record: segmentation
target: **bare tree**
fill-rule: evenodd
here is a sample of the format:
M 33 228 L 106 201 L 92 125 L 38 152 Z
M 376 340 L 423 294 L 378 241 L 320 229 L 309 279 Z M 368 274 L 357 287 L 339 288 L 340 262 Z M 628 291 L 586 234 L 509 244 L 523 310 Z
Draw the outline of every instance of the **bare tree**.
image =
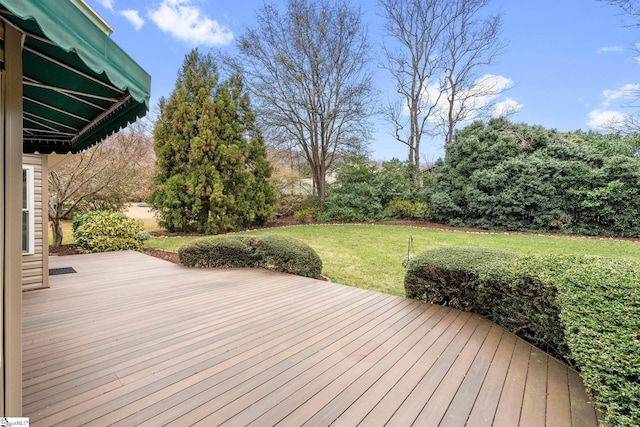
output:
M 632 27 L 636 27 L 640 26 L 640 1 L 636 0 L 600 0 L 620 8 L 624 14 L 631 18 L 633 20 L 628 25 Z
M 479 17 L 483 8 L 489 5 L 490 0 L 461 0 L 456 2 L 449 2 L 451 19 L 444 35 L 444 84 L 440 86 L 446 94 L 446 106 L 441 117 L 441 125 L 445 138 L 445 147 L 453 142 L 453 136 L 456 125 L 467 120 L 480 118 L 493 109 L 494 101 L 507 87 L 492 76 L 484 76 L 480 74 L 482 68 L 493 64 L 497 55 L 501 52 L 503 46 L 499 40 L 502 24 L 502 19 L 500 13 L 483 18 Z
M 248 30 L 236 41 L 241 58 L 233 62 L 247 80 L 257 107 L 258 118 L 269 140 L 293 145 L 302 152 L 311 170 L 314 186 L 321 208 L 324 201 L 326 172 L 344 152 L 361 150 L 368 139 L 370 130 L 369 119 L 372 113 L 373 88 L 371 75 L 366 67 L 370 58 L 370 49 L 361 11 L 352 7 L 346 0 L 287 0 L 286 11 L 282 12 L 273 4 L 264 4 L 256 13 L 256 27 Z
M 615 118 L 610 120 L 602 126 L 602 129 L 613 133 L 630 134 L 640 132 L 640 113 L 628 113 L 619 118 Z M 619 7 L 622 12 L 628 19 L 624 25 L 630 28 L 640 28 L 640 0 L 598 0 L 600 1 L 615 6 Z M 636 90 L 628 92 L 628 97 L 634 100 L 625 107 L 636 109 L 640 104 L 640 91 Z M 633 48 L 638 56 L 640 53 L 640 48 L 637 43 Z
M 148 191 L 151 180 L 151 169 L 154 163 L 152 140 L 139 125 L 114 135 L 98 145 L 75 155 L 68 162 L 49 172 L 49 199 L 48 214 L 53 235 L 53 247 L 59 247 L 63 241 L 62 220 L 69 217 L 76 211 L 81 210 L 106 208 L 121 209 L 126 201 L 146 196 L 144 189 Z
M 433 134 L 429 121 L 436 111 L 443 93 L 442 87 L 438 86 L 436 91 L 428 90 L 439 78 L 443 68 L 443 52 L 442 38 L 449 24 L 446 1 L 420 0 L 379 0 L 383 16 L 386 20 L 384 27 L 386 34 L 392 41 L 383 47 L 387 62 L 383 64 L 391 74 L 396 84 L 396 88 L 401 100 L 401 104 L 391 103 L 387 117 L 394 128 L 395 139 L 409 147 L 408 162 L 415 166 L 415 181 L 419 184 L 420 146 L 423 136 Z
M 502 20 L 499 15 L 482 18 L 480 12 L 491 0 L 378 0 L 386 23 L 384 27 L 387 37 L 384 48 L 386 59 L 385 66 L 395 81 L 401 104 L 392 104 L 387 117 L 393 126 L 396 139 L 409 148 L 409 162 L 415 165 L 416 181 L 419 185 L 420 148 L 422 137 L 444 134 L 446 144 L 451 142 L 454 128 L 459 123 L 479 113 L 480 109 L 490 109 L 486 101 L 498 95 L 501 91 L 497 85 L 478 85 L 480 78 L 478 72 L 481 67 L 492 63 L 500 48 L 497 40 Z

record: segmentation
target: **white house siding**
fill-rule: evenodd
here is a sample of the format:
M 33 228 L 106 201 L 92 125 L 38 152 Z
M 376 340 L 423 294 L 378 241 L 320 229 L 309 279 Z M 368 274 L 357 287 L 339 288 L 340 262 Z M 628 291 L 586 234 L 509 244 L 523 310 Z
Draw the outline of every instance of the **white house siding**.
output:
M 23 165 L 30 165 L 34 167 L 34 210 L 35 214 L 34 235 L 34 255 L 22 255 L 22 291 L 28 290 L 39 289 L 48 287 L 48 205 L 47 197 L 48 191 L 48 177 L 47 156 L 39 155 L 23 154 Z

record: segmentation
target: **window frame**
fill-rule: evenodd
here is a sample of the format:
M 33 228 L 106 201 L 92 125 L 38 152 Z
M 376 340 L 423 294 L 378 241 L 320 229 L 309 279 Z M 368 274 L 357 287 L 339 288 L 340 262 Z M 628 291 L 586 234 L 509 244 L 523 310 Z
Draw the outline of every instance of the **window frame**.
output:
M 21 206 L 21 214 L 23 223 L 22 234 L 22 255 L 33 255 L 35 251 L 35 177 L 34 178 L 35 169 L 33 165 L 22 165 L 23 177 L 23 202 L 26 202 L 26 206 Z M 26 212 L 27 218 L 26 231 L 24 221 Z M 25 239 L 25 230 L 27 234 L 26 242 L 27 248 L 24 247 Z M 24 196 L 24 192 L 26 189 L 26 199 Z

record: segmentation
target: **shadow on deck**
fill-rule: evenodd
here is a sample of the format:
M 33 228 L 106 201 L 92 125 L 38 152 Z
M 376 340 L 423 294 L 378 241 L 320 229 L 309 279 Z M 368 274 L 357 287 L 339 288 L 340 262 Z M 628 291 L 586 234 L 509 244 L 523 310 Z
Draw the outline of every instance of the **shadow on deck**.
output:
M 598 424 L 578 373 L 478 315 L 355 288 L 262 270 L 192 270 L 132 251 L 50 258 L 51 268 L 73 267 L 78 273 L 50 277 L 50 289 L 23 294 L 23 386 L 24 416 L 30 417 L 32 426 L 115 425 L 253 425 L 372 426 L 379 425 L 402 426 L 525 425 L 590 427 Z

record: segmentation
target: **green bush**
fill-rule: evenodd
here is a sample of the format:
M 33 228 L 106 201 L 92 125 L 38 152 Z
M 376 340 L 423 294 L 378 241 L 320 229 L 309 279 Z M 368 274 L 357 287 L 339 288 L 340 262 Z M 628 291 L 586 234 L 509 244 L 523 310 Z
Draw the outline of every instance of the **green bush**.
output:
M 495 119 L 486 124 L 478 122 L 458 131 L 454 143 L 447 146 L 445 159 L 437 161 L 433 174 L 433 184 L 427 192 L 435 221 L 451 225 L 501 230 L 538 231 L 633 237 L 640 237 L 640 160 L 637 149 L 637 136 L 604 135 L 592 132 L 560 132 L 536 126 L 510 123 L 503 119 Z
M 289 194 L 279 194 L 275 212 L 283 216 L 291 216 L 295 214 L 295 212 L 302 210 L 308 202 L 308 196 L 303 195 Z
M 497 251 L 472 248 L 438 248 L 419 255 L 410 263 L 405 279 L 407 296 L 481 313 L 537 346 L 575 365 L 578 369 L 598 408 L 602 413 L 604 426 L 634 426 L 640 424 L 640 263 L 589 256 L 533 256 L 518 258 L 512 254 Z
M 179 258 L 182 264 L 191 267 L 262 267 L 282 272 L 315 278 L 321 274 L 322 262 L 314 250 L 305 243 L 297 239 L 285 236 L 269 235 L 258 237 L 226 235 L 210 236 L 196 239 L 180 247 L 178 251 Z
M 76 215 L 72 223 L 73 235 L 75 240 L 78 245 L 80 253 L 92 253 L 125 250 L 132 250 L 141 251 L 143 246 L 142 240 L 137 239 L 137 234 L 143 230 L 143 225 L 141 221 L 129 218 L 122 214 L 116 212 L 106 211 L 94 211 Z
M 415 202 L 404 200 L 394 200 L 387 205 L 385 209 L 385 216 L 391 219 L 397 219 L 416 220 L 425 221 L 429 219 L 430 215 L 430 208 L 427 202 Z
M 79 212 L 73 215 L 72 222 L 72 233 L 75 233 L 78 228 L 84 223 L 91 220 L 95 217 L 100 215 L 105 211 L 96 210 L 91 211 L 85 211 Z
M 412 219 L 416 217 L 417 211 L 417 205 L 412 202 L 404 200 L 395 200 L 390 202 L 385 209 L 385 213 L 390 217 L 396 219 Z
M 150 239 L 150 233 L 146 231 L 141 231 L 136 235 L 136 239 L 140 241 L 145 241 Z
M 506 263 L 488 273 L 484 299 L 494 302 L 489 318 L 525 339 L 534 345 L 574 366 L 574 361 L 567 347 L 565 330 L 560 319 L 561 307 L 558 301 L 557 276 L 569 266 L 563 257 L 546 257 L 532 256 L 518 259 L 510 263 Z
M 447 247 L 440 247 L 422 253 L 412 259 L 408 266 L 404 280 L 406 296 L 410 298 L 423 300 L 436 304 L 445 305 L 464 310 L 477 312 L 486 315 L 491 311 L 493 303 L 486 289 L 480 289 L 485 286 L 482 281 L 492 269 L 498 265 L 512 261 L 518 257 L 514 254 L 503 251 L 483 248 Z
M 557 282 L 562 321 L 567 332 L 567 341 L 585 384 L 592 392 L 596 404 L 603 415 L 603 426 L 640 426 L 640 264 L 626 261 L 592 257 L 573 257 L 567 260 L 569 268 L 561 274 Z
M 324 209 L 319 216 L 319 221 L 328 222 L 380 221 L 388 217 L 414 218 L 417 211 L 418 189 L 414 181 L 414 171 L 413 167 L 396 159 L 382 163 L 381 167 L 370 164 L 363 158 L 348 158 L 342 163 L 336 167 L 336 179 L 328 188 Z M 395 202 L 397 209 L 393 212 L 388 209 L 388 205 Z
M 560 321 L 560 308 L 557 302 L 554 272 L 567 267 L 560 257 L 529 257 L 519 258 L 513 253 L 490 249 L 478 248 L 442 247 L 419 254 L 410 264 L 405 277 L 406 296 L 481 314 L 540 348 L 570 363 L 570 355 L 567 348 L 564 330 Z
M 319 212 L 318 208 L 311 207 L 309 208 L 303 209 L 295 212 L 293 215 L 294 220 L 302 223 L 306 223 L 313 222 L 317 221 Z
M 307 277 L 316 278 L 321 274 L 322 268 L 322 261 L 315 251 L 307 244 L 293 237 L 278 235 L 267 235 L 256 240 L 256 254 L 265 265 L 265 267 L 273 270 Z
M 210 268 L 237 267 L 250 267 L 255 265 L 256 260 L 254 248 L 250 244 L 250 239 L 241 236 L 221 235 L 219 236 L 208 236 L 197 239 L 180 247 L 178 251 L 179 260 L 184 265 L 190 267 Z

